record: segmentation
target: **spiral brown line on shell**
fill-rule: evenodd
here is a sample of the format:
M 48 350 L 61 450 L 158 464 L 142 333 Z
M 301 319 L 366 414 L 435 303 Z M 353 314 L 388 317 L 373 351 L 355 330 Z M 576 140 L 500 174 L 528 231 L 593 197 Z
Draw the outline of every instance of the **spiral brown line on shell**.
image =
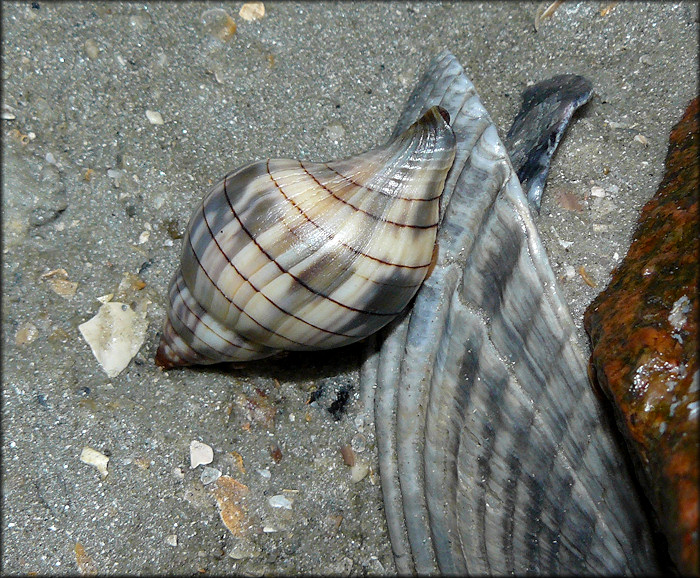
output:
M 203 210 L 202 215 L 213 240 L 222 255 L 239 276 L 272 305 L 284 314 L 292 317 L 316 329 L 327 333 L 346 337 L 350 336 L 330 331 L 324 329 L 313 325 L 281 307 L 252 283 L 249 278 L 241 273 L 221 247 L 209 224 L 205 211 Z M 296 345 L 303 345 L 303 343 L 295 341 L 284 335 L 280 334 L 274 330 L 266 327 L 256 319 L 248 314 L 225 295 L 223 296 L 230 302 L 243 314 L 253 321 L 262 328 L 277 336 L 287 340 Z M 245 228 L 241 222 L 232 206 L 231 207 L 232 213 L 240 224 L 242 229 L 250 236 L 251 240 L 270 261 L 274 262 L 282 273 L 290 274 L 280 267 L 278 263 L 265 252 Z M 226 192 L 226 184 L 224 181 L 224 192 L 228 200 L 229 196 Z M 315 293 L 320 296 L 325 297 L 325 296 Z M 215 284 L 218 290 L 219 286 Z
M 377 312 L 355 308 L 340 302 L 323 293 L 318 291 L 306 283 L 299 277 L 284 269 L 273 256 L 260 245 L 241 220 L 232 205 L 227 190 L 225 180 L 224 182 L 224 193 L 231 209 L 233 215 L 238 222 L 242 230 L 247 234 L 250 239 L 267 258 L 276 265 L 281 272 L 290 276 L 298 283 L 312 293 L 318 296 L 328 300 L 341 307 L 360 314 L 383 316 L 396 316 L 401 311 L 391 312 Z M 296 318 L 301 321 L 306 323 L 306 321 L 285 310 L 266 297 L 271 303 L 287 314 Z M 346 337 L 352 337 L 352 336 L 329 331 L 329 333 Z M 311 222 L 314 222 L 307 217 L 300 208 L 300 212 Z M 327 331 L 319 327 L 309 324 L 314 328 Z M 284 195 L 280 187 L 275 183 L 278 189 Z M 371 258 L 363 253 L 359 253 L 360 255 Z M 235 268 L 229 258 L 229 262 Z M 224 253 L 224 257 L 228 258 Z M 392 263 L 384 263 L 390 265 Z M 258 289 L 253 286 L 258 292 Z M 307 174 L 309 173 L 304 169 Z
M 268 163 L 268 173 L 272 182 L 283 197 L 287 201 L 310 223 L 316 228 L 324 233 L 328 239 L 332 239 L 334 235 L 316 223 L 313 219 L 309 218 L 303 210 L 299 207 L 295 201 L 287 196 L 282 189 L 269 170 L 269 160 Z M 387 265 L 401 268 L 412 269 L 420 269 L 428 267 L 430 263 L 412 266 L 388 261 L 381 259 L 365 253 L 351 246 L 341 242 L 340 245 L 357 255 Z
M 334 198 L 343 204 L 348 206 L 355 210 L 367 215 L 372 219 L 389 224 L 393 226 L 420 229 L 428 229 L 437 227 L 437 222 L 427 225 L 414 225 L 406 223 L 401 223 L 389 220 L 358 207 L 336 195 L 331 189 L 322 183 L 309 171 L 306 168 L 300 160 L 299 164 L 300 168 L 319 186 L 329 193 Z M 374 189 L 364 186 L 362 186 L 369 191 Z M 355 184 L 351 179 L 345 178 L 349 182 Z M 336 171 L 335 172 L 341 176 L 345 177 Z M 329 168 L 327 164 L 325 168 Z M 409 199 L 401 199 L 405 201 Z

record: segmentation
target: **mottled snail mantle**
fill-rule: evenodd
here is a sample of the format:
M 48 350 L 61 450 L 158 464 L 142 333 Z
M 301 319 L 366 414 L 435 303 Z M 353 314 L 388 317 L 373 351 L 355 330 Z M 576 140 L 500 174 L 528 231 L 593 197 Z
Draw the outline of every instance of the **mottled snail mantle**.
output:
M 260 359 L 284 350 L 326 349 L 346 345 L 364 338 L 386 325 L 404 310 L 428 274 L 433 259 L 442 191 L 454 158 L 455 140 L 446 110 L 434 106 L 417 121 L 385 145 L 349 159 L 327 163 L 316 163 L 287 159 L 272 159 L 247 165 L 229 174 L 211 190 L 192 216 L 183 244 L 181 264 L 170 285 L 168 314 L 155 362 L 165 368 L 188 365 Z

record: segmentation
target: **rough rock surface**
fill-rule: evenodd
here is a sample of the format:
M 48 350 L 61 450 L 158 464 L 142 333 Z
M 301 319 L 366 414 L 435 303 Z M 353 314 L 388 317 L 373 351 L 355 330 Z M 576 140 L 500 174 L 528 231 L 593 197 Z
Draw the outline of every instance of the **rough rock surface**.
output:
M 631 248 L 606 290 L 595 299 L 584 316 L 584 325 L 591 337 L 593 348 L 591 366 L 602 388 L 614 404 L 617 420 L 631 448 L 641 479 L 669 542 L 669 552 L 683 574 L 698 574 L 698 417 L 700 413 L 697 352 L 698 282 L 698 205 L 699 101 L 696 97 L 671 133 L 665 176 L 656 195 L 644 206 Z

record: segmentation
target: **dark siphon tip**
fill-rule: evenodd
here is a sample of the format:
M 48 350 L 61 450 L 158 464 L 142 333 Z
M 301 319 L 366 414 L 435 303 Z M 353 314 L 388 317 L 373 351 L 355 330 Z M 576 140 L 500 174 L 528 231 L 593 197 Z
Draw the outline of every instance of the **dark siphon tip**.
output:
M 442 117 L 445 122 L 449 125 L 450 121 L 450 116 L 447 110 L 439 106 L 436 106 L 437 111 Z

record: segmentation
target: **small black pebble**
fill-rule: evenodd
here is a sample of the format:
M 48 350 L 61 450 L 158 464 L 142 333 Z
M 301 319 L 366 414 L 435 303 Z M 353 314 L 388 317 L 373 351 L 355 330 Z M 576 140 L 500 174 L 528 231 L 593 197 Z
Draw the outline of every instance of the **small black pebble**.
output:
M 153 262 L 152 258 L 151 260 L 145 261 L 140 267 L 137 274 L 140 276 L 143 273 L 148 269 L 150 268 Z
M 346 407 L 350 397 L 350 393 L 349 389 L 344 387 L 338 390 L 336 399 L 331 405 L 328 410 L 332 415 L 335 421 L 339 421 L 342 416 L 345 413 Z
M 31 7 L 34 10 L 40 10 L 40 4 L 37 2 L 32 2 Z

